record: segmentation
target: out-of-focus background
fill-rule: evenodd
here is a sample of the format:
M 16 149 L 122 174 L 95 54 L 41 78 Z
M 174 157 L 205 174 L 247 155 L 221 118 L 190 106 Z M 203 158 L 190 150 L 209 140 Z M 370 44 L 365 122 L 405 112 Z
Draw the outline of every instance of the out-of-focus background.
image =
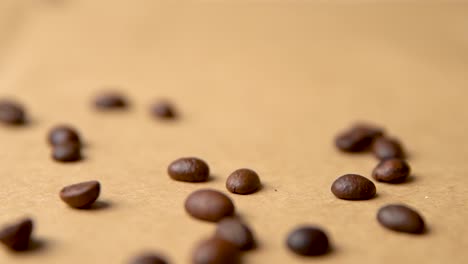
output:
M 225 178 L 235 169 L 246 166 L 257 170 L 265 185 L 263 190 L 251 196 L 231 196 L 244 219 L 254 228 L 259 241 L 259 249 L 243 256 L 246 263 L 465 263 L 467 257 L 468 233 L 466 225 L 468 194 L 467 164 L 468 144 L 466 137 L 468 114 L 468 4 L 460 2 L 424 1 L 167 1 L 145 0 L 0 0 L 0 96 L 15 98 L 27 107 L 32 121 L 29 126 L 19 129 L 0 127 L 0 224 L 30 214 L 36 221 L 36 237 L 43 242 L 39 250 L 19 255 L 0 250 L 0 263 L 123 263 L 136 253 L 148 249 L 163 252 L 174 263 L 188 263 L 194 243 L 211 235 L 215 226 L 192 219 L 183 211 L 183 200 L 194 190 L 207 187 L 224 191 Z M 371 155 L 344 155 L 335 150 L 332 142 L 335 134 L 357 120 L 370 121 L 384 126 L 390 134 L 399 137 L 409 151 L 415 179 L 402 185 L 377 184 L 378 197 L 370 201 L 354 202 L 338 200 L 329 192 L 332 181 L 344 173 L 358 173 L 368 176 L 377 162 Z M 64 122 L 78 127 L 88 144 L 85 161 L 66 165 L 53 163 L 44 137 L 51 126 Z M 426 219 L 430 232 L 422 237 L 399 234 L 382 228 L 374 218 L 379 206 L 396 202 L 405 203 L 419 210 Z M 334 250 L 326 256 L 310 259 L 295 256 L 284 247 L 285 237 L 292 228 L 303 223 L 317 224 L 329 232 Z M 104 210 L 87 212 L 68 209 L 58 198 L 58 191 L 65 185 L 91 179 L 100 180 L 103 186 L 101 199 L 112 205 Z M 197 155 L 208 162 L 214 174 L 214 181 L 202 184 L 189 184 L 171 181 L 166 174 L 167 165 L 177 157 Z M 96 113 L 90 106 L 93 95 L 110 87 L 122 91 L 133 103 L 128 112 L 111 114 Z M 148 115 L 148 106 L 155 98 L 169 98 L 178 108 L 183 117 L 175 123 L 157 122 Z

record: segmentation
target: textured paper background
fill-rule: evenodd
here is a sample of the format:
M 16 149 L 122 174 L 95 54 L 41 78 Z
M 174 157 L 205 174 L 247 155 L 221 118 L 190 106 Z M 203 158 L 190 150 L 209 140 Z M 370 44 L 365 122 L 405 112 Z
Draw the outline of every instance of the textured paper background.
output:
M 188 263 L 193 244 L 212 233 L 214 225 L 192 219 L 184 212 L 183 201 L 191 191 L 208 187 L 224 191 L 226 175 L 239 167 L 249 167 L 258 171 L 265 185 L 261 192 L 247 196 L 231 196 L 239 212 L 255 229 L 260 245 L 258 250 L 245 255 L 245 263 L 463 263 L 467 258 L 468 144 L 466 131 L 468 126 L 468 5 L 441 3 L 365 3 L 294 1 L 207 1 L 103 0 L 33 1 L 1 0 L 0 5 L 0 96 L 17 98 L 27 106 L 32 120 L 28 128 L 0 128 L 0 223 L 7 223 L 24 215 L 32 216 L 36 222 L 35 237 L 42 241 L 42 248 L 19 256 L 0 250 L 0 263 L 124 263 L 132 255 L 146 249 L 162 251 L 175 263 Z M 378 197 L 370 201 L 352 202 L 335 199 L 329 189 L 334 179 L 345 173 L 358 173 L 369 176 L 377 161 L 369 155 L 347 155 L 337 152 L 332 144 L 334 135 L 355 120 L 368 120 L 385 126 L 391 135 L 399 137 L 407 147 L 414 173 L 413 181 L 399 185 L 377 184 Z M 51 126 L 64 122 L 79 128 L 88 145 L 84 162 L 65 165 L 52 162 L 45 137 Z M 334 248 L 331 255 L 312 259 L 296 257 L 284 248 L 285 237 L 292 228 L 303 223 L 318 224 L 328 231 Z M 430 232 L 422 237 L 400 234 L 383 229 L 375 219 L 376 212 L 383 204 L 404 202 L 418 209 L 426 219 Z M 109 203 L 109 208 L 93 211 L 70 210 L 59 200 L 58 193 L 62 186 L 90 179 L 100 180 L 104 188 L 100 200 Z M 167 165 L 176 158 L 189 155 L 199 156 L 209 162 L 215 179 L 209 183 L 191 184 L 171 181 L 166 174 Z M 90 106 L 92 96 L 107 87 L 117 87 L 132 100 L 131 110 L 119 113 L 96 113 Z M 171 123 L 154 121 L 148 114 L 148 105 L 156 98 L 170 98 L 183 114 L 179 121 Z

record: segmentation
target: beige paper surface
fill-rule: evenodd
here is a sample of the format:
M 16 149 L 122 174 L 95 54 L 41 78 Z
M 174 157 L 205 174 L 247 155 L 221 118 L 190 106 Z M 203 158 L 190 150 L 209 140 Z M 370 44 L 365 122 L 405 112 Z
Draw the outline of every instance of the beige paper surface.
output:
M 1 0 L 0 5 L 0 96 L 16 98 L 27 106 L 32 122 L 28 127 L 12 129 L 0 126 L 0 223 L 7 223 L 27 214 L 36 220 L 35 236 L 44 245 L 36 251 L 18 255 L 0 249 L 0 263 L 125 263 L 132 255 L 147 249 L 161 251 L 174 263 L 189 263 L 191 249 L 196 242 L 211 235 L 215 225 L 191 219 L 184 211 L 183 203 L 188 194 L 200 188 L 213 188 L 226 192 L 225 179 L 235 168 L 248 167 L 258 171 L 265 186 L 259 193 L 247 196 L 231 195 L 239 214 L 255 229 L 260 249 L 244 255 L 245 263 L 463 263 L 467 260 L 468 136 L 468 5 L 443 3 L 391 3 L 287 1 L 211 1 L 101 0 L 35 1 Z M 367 120 L 385 126 L 390 135 L 400 138 L 409 151 L 414 177 L 412 181 L 399 185 L 377 184 L 378 197 L 370 201 L 352 202 L 336 199 L 330 192 L 331 182 L 344 173 L 357 173 L 369 176 L 377 161 L 370 155 L 348 155 L 340 153 L 333 147 L 333 136 L 356 120 Z M 83 162 L 64 165 L 52 161 L 45 137 L 51 126 L 64 122 L 77 126 L 88 144 Z M 327 256 L 311 259 L 294 256 L 284 246 L 285 237 L 292 228 L 305 222 L 322 226 L 330 235 L 334 250 Z M 415 236 L 395 233 L 381 227 L 374 218 L 379 207 L 394 202 L 408 204 L 422 212 L 430 230 L 425 236 Z M 57 196 L 64 185 L 92 179 L 101 181 L 103 190 L 100 200 L 109 203 L 109 208 L 93 211 L 78 211 L 67 208 Z M 206 160 L 213 171 L 214 180 L 207 183 L 191 184 L 171 181 L 166 173 L 167 164 L 182 156 L 197 156 Z M 90 106 L 93 96 L 107 87 L 115 87 L 126 94 L 133 104 L 127 112 L 97 113 Z M 175 122 L 158 122 L 148 115 L 148 106 L 155 98 L 168 98 L 177 105 L 182 118 Z

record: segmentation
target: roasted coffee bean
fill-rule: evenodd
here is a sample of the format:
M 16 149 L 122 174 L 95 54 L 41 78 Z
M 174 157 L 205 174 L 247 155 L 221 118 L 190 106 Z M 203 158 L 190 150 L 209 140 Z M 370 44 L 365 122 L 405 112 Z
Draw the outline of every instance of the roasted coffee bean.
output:
M 172 119 L 176 117 L 176 113 L 173 106 L 168 102 L 166 101 L 158 101 L 160 102 L 156 102 L 151 108 L 151 111 L 154 117 L 162 119 Z
M 373 171 L 373 178 L 377 180 L 377 181 L 393 183 L 398 183 L 402 182 L 409 176 L 410 172 L 410 167 L 407 162 L 401 159 L 395 159 L 391 158 L 393 159 L 388 159 L 381 161 Z
M 0 123 L 2 123 L 8 125 L 20 125 L 25 123 L 26 116 L 24 108 L 19 104 L 13 101 L 7 100 L 1 100 L 0 103 Z
M 248 169 L 238 169 L 231 174 L 228 178 L 226 183 L 226 187 L 230 192 L 238 194 L 249 194 L 254 192 L 258 190 L 261 186 L 260 179 L 258 175 L 255 171 Z
M 225 217 L 218 223 L 217 228 L 215 233 L 215 237 L 225 240 L 232 243 L 236 246 L 241 250 L 248 250 L 253 248 L 255 244 L 254 236 L 252 232 L 248 226 L 238 219 L 234 217 Z
M 364 124 L 356 124 L 350 129 L 346 131 L 339 134 L 335 139 L 335 144 L 338 149 L 345 152 L 361 152 L 367 150 L 371 145 L 374 139 L 382 135 L 383 135 L 383 130 L 379 128 L 370 125 Z
M 208 180 L 210 171 L 208 166 L 206 162 L 200 159 L 192 157 L 185 158 L 181 158 L 174 161 L 169 165 L 168 169 L 168 173 L 171 178 L 178 181 L 193 182 L 202 182 Z
M 53 146 L 67 144 L 75 144 L 81 147 L 81 143 L 79 135 L 77 131 L 73 128 L 69 126 L 65 125 L 60 125 L 55 127 L 49 132 L 48 139 L 49 143 Z
M 33 221 L 28 218 L 19 221 L 13 224 L 8 225 L 3 228 L 0 232 L 0 242 L 12 250 L 17 251 L 22 251 L 28 249 L 31 236 L 33 229 Z
M 395 231 L 402 232 L 418 234 L 423 233 L 425 229 L 425 224 L 423 219 L 418 212 L 404 205 L 393 204 L 382 207 L 378 212 L 377 218 L 380 224 L 387 228 Z
M 202 241 L 198 244 L 193 252 L 192 259 L 192 264 L 236 264 L 240 263 L 240 252 L 235 245 L 222 239 L 214 238 Z
M 64 162 L 70 162 L 77 161 L 81 160 L 81 150 L 80 146 L 72 143 L 66 143 L 68 144 L 63 144 L 54 146 L 52 150 L 52 158 L 57 161 Z
M 381 137 L 377 139 L 376 139 L 373 144 L 372 149 L 374 156 L 379 159 L 382 160 L 393 158 L 398 158 L 403 159 L 405 158 L 405 154 L 403 149 L 399 141 L 395 139 L 391 138 Z
M 355 174 L 346 174 L 336 179 L 332 185 L 331 190 L 333 194 L 337 197 L 341 199 L 350 200 L 366 200 L 370 199 L 374 197 L 376 193 L 376 188 L 373 182 L 362 176 Z
M 64 187 L 60 192 L 60 198 L 66 203 L 70 206 L 76 208 L 89 208 L 97 199 L 100 193 L 100 183 L 97 181 L 88 181 Z
M 209 189 L 202 189 L 196 191 L 189 195 L 185 202 L 185 208 L 188 213 L 192 216 L 198 219 L 213 222 L 217 222 L 223 218 L 227 216 L 233 215 L 235 208 L 233 203 L 229 197 L 222 193 L 218 191 Z
M 103 110 L 112 109 L 119 109 L 124 108 L 128 105 L 123 95 L 113 92 L 107 92 L 109 93 L 104 93 L 96 97 L 94 104 L 95 103 L 96 108 Z
M 288 248 L 297 254 L 307 256 L 311 256 L 322 255 L 328 252 L 329 246 L 329 241 L 326 233 L 319 228 L 312 226 L 305 226 L 296 229 L 289 234 L 286 244 L 287 244 Z
M 168 262 L 162 257 L 156 254 L 152 253 L 145 253 L 138 256 L 137 256 L 130 261 L 129 264 L 168 264 Z

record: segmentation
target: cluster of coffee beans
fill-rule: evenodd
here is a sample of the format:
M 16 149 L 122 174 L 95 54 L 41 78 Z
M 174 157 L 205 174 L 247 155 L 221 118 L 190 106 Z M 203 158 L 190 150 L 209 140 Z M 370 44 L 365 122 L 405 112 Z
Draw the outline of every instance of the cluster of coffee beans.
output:
M 250 250 L 255 247 L 255 240 L 254 235 L 250 227 L 243 221 L 235 216 L 236 207 L 230 198 L 222 192 L 211 189 L 201 189 L 195 191 L 188 196 L 185 202 L 185 210 L 191 216 L 199 220 L 217 223 L 217 228 L 213 235 L 209 238 L 198 243 L 192 255 L 192 263 L 198 264 L 207 263 L 221 263 L 232 264 L 240 262 L 241 252 Z M 174 180 L 188 182 L 203 182 L 209 180 L 210 174 L 210 170 L 208 164 L 204 161 L 198 158 L 192 157 L 186 157 L 175 160 L 168 166 L 168 174 Z M 230 192 L 237 194 L 245 195 L 253 193 L 257 191 L 261 188 L 261 182 L 257 173 L 250 169 L 243 168 L 235 171 L 227 178 L 226 187 Z
M 192 264 L 233 264 L 241 262 L 242 252 L 254 249 L 256 244 L 254 233 L 245 221 L 236 216 L 236 208 L 232 200 L 221 191 L 212 189 L 197 189 L 186 198 L 184 206 L 187 214 L 198 220 L 216 223 L 216 228 L 209 238 L 200 241 L 195 247 L 192 254 Z M 366 124 L 357 124 L 336 137 L 335 145 L 342 151 L 354 153 L 372 151 L 380 162 L 371 174 L 376 181 L 390 183 L 403 183 L 410 174 L 410 168 L 405 159 L 405 153 L 400 143 L 395 139 L 386 137 L 382 129 Z M 329 239 L 325 231 L 317 226 L 308 225 L 298 227 L 288 234 L 285 245 L 293 252 L 299 255 L 308 256 L 322 255 L 330 251 Z M 82 139 L 76 129 L 68 125 L 60 125 L 51 129 L 47 139 L 52 149 L 52 158 L 58 162 L 72 162 L 82 160 L 81 151 L 83 147 Z M 377 219 L 383 226 L 396 231 L 411 233 L 423 233 L 425 228 L 423 218 L 414 210 L 404 205 L 392 204 L 379 209 Z M 375 184 L 365 177 L 355 174 L 347 174 L 337 178 L 330 189 L 337 198 L 348 200 L 365 200 L 373 198 L 377 192 Z M 167 171 L 172 180 L 192 183 L 208 181 L 211 177 L 209 165 L 199 157 L 182 157 L 169 164 Z M 73 209 L 89 209 L 95 205 L 101 190 L 101 184 L 97 181 L 88 181 L 65 186 L 59 193 L 60 199 Z M 0 229 L 0 242 L 12 250 L 21 251 L 28 249 L 34 225 L 32 219 L 23 219 Z M 226 180 L 226 189 L 233 194 L 246 195 L 259 191 L 262 185 L 259 176 L 253 169 L 241 168 L 231 173 Z M 26 114 L 22 106 L 12 101 L 0 101 L 0 123 L 11 125 L 21 125 L 27 122 Z M 128 106 L 128 101 L 119 93 L 106 93 L 97 97 L 94 102 L 95 108 L 101 111 L 124 109 Z M 161 101 L 152 106 L 151 112 L 156 118 L 171 119 L 177 116 L 172 105 L 166 101 Z M 151 264 L 169 263 L 165 258 L 158 254 L 150 252 L 135 256 L 129 263 L 134 264 Z
M 79 133 L 73 126 L 61 124 L 52 128 L 47 136 L 47 140 L 52 149 L 51 158 L 58 162 L 74 162 L 82 160 L 81 150 L 84 146 L 83 141 Z M 96 180 L 78 183 L 63 187 L 59 192 L 59 196 L 62 201 L 72 208 L 84 210 L 93 208 L 100 194 L 101 188 L 101 184 Z M 27 251 L 31 246 L 32 235 L 34 227 L 33 219 L 25 218 L 6 225 L 0 232 L 0 242 L 8 248 L 15 252 Z M 28 124 L 28 118 L 24 106 L 13 100 L 6 100 L 0 100 L 0 124 L 11 126 L 20 126 Z M 100 111 L 113 111 L 126 108 L 129 104 L 123 95 L 113 92 L 109 92 L 98 95 L 94 101 L 94 107 Z M 149 112 L 156 118 L 161 119 L 173 119 L 177 117 L 174 107 L 167 101 L 161 100 L 152 105 Z M 153 254 L 145 254 L 137 258 L 131 263 L 167 263 L 160 257 Z
M 379 161 L 378 165 L 373 169 L 372 176 L 376 181 L 392 184 L 404 183 L 410 175 L 411 170 L 409 165 L 405 159 L 407 156 L 401 144 L 397 139 L 386 136 L 382 129 L 372 125 L 362 124 L 356 124 L 336 137 L 335 142 L 336 147 L 343 152 L 356 153 L 361 153 L 371 151 Z M 425 231 L 425 224 L 423 219 L 418 212 L 406 205 L 398 204 L 390 204 L 379 209 L 377 213 L 377 219 L 381 225 L 392 230 L 402 232 L 420 234 Z M 373 198 L 376 193 L 376 187 L 372 181 L 360 175 L 354 174 L 347 174 L 336 179 L 332 185 L 331 190 L 334 195 L 340 199 L 353 200 L 367 200 Z

